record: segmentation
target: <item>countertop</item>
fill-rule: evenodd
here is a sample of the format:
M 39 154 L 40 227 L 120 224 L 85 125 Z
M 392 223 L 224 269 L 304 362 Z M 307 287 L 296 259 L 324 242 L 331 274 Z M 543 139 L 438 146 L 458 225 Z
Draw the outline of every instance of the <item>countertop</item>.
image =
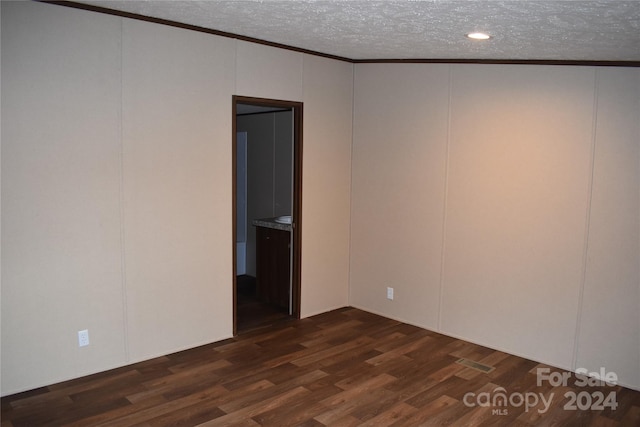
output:
M 268 228 L 281 230 L 286 231 L 292 231 L 292 224 L 286 224 L 280 223 L 275 221 L 275 217 L 272 218 L 266 218 L 256 219 L 252 221 L 252 225 L 260 227 L 264 227 Z

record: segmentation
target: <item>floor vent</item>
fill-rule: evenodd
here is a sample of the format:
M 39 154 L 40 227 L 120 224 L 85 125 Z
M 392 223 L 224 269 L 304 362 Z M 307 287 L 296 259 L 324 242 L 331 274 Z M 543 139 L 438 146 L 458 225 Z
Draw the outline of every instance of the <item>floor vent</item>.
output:
M 496 369 L 495 368 L 495 367 L 490 366 L 464 358 L 459 359 L 455 362 L 469 368 L 485 373 L 489 373 Z

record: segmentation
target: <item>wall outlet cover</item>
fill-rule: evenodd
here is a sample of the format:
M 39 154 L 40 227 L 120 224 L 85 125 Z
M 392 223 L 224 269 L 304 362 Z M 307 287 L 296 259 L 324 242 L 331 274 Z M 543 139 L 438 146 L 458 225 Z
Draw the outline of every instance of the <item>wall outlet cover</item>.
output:
M 88 346 L 89 344 L 89 335 L 88 330 L 84 330 L 78 331 L 78 346 L 81 347 Z

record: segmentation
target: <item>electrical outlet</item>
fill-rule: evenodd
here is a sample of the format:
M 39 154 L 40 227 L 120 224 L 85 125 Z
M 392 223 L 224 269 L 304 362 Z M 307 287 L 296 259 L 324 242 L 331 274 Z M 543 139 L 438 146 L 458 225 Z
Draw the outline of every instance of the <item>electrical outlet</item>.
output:
M 392 300 L 394 299 L 394 288 L 391 287 L 387 287 L 387 299 Z
M 89 344 L 89 335 L 88 330 L 84 330 L 78 331 L 78 346 L 81 347 L 88 346 Z

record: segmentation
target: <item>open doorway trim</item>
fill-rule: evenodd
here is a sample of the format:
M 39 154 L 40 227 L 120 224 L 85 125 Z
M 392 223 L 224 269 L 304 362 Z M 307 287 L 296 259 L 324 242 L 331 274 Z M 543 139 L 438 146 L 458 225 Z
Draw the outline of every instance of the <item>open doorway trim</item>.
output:
M 292 318 L 300 319 L 301 295 L 301 262 L 302 186 L 302 165 L 303 131 L 302 127 L 303 119 L 303 103 L 299 102 L 249 97 L 233 95 L 232 100 L 232 221 L 233 281 L 233 336 L 237 335 L 237 250 L 236 246 L 237 228 L 237 164 L 237 104 L 243 104 L 268 107 L 290 108 L 293 112 L 293 183 L 292 220 L 293 245 L 292 288 L 291 300 Z

